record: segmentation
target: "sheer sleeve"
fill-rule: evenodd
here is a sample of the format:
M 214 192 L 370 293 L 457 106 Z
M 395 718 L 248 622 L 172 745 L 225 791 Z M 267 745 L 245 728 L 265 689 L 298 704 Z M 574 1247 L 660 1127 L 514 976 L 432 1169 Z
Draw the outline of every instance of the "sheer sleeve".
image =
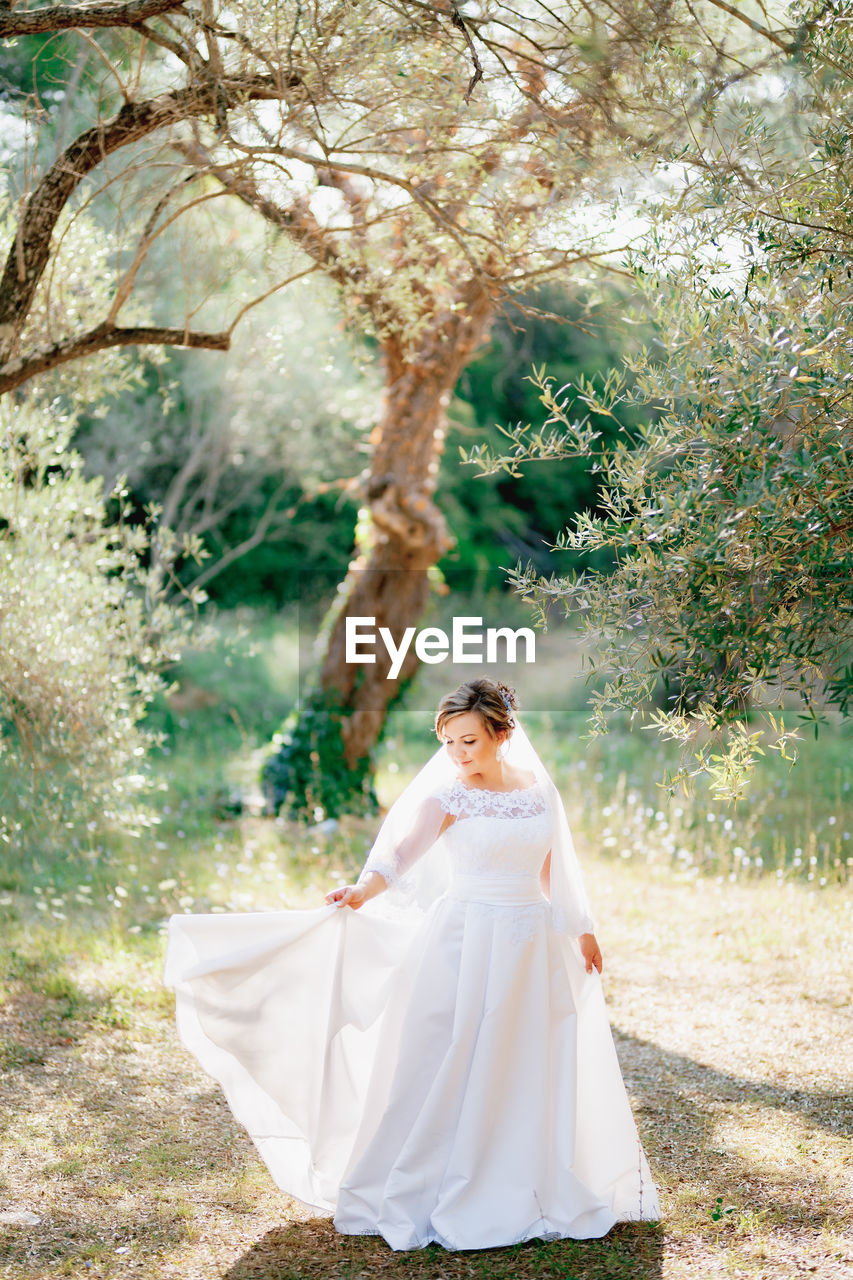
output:
M 397 887 L 400 881 L 435 843 L 439 837 L 442 825 L 447 815 L 446 799 L 443 794 L 432 794 L 412 807 L 403 820 L 398 814 L 395 824 L 384 824 L 370 852 L 359 876 L 359 883 L 373 870 L 382 875 L 389 887 Z
M 549 780 L 548 787 L 554 826 L 554 834 L 551 852 L 550 879 L 550 897 L 555 928 L 558 932 L 577 937 L 582 934 L 594 932 L 594 922 L 563 801 L 553 781 Z

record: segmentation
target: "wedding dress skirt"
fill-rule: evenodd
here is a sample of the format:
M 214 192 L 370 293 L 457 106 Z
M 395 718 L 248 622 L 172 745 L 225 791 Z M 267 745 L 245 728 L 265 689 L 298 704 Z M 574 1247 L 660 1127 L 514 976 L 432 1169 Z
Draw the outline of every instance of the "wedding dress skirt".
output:
M 550 905 L 539 890 L 538 872 L 549 846 L 546 815 L 532 802 L 523 812 L 471 814 L 446 832 L 454 879 L 416 928 L 374 899 L 362 908 L 175 916 L 171 921 L 165 981 L 176 988 L 178 1025 L 183 1042 L 223 1088 L 236 1118 L 245 1126 L 282 1190 L 333 1215 L 336 1228 L 343 1233 L 381 1234 L 393 1249 L 413 1249 L 435 1241 L 449 1249 L 485 1248 L 539 1238 L 603 1236 L 617 1221 L 659 1217 L 657 1196 L 634 1123 L 612 1040 L 599 975 L 586 973 L 577 943 L 555 929 Z

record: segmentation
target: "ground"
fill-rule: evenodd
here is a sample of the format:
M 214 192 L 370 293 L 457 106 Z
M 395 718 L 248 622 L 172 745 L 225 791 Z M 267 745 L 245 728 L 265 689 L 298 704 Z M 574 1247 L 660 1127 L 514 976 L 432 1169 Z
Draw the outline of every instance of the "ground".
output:
M 775 1280 L 810 1273 L 832 1280 L 853 1275 L 853 1038 L 851 1034 L 852 900 L 848 887 L 706 878 L 619 859 L 586 862 L 605 957 L 606 991 L 619 1055 L 664 1207 L 660 1224 L 622 1224 L 601 1241 L 536 1243 L 503 1250 L 449 1254 L 436 1247 L 414 1254 L 394 1254 L 380 1240 L 339 1237 L 329 1223 L 277 1192 L 244 1132 L 234 1123 L 217 1087 L 199 1071 L 175 1038 L 171 995 L 159 986 L 162 938 L 144 947 L 114 931 L 108 943 L 67 943 L 51 953 L 43 933 L 9 952 L 0 1041 L 4 1069 L 0 1097 L 4 1119 L 0 1157 L 0 1277 L 149 1277 L 165 1280 L 296 1280 L 303 1277 L 544 1277 L 563 1280 L 678 1280 L 723 1277 Z

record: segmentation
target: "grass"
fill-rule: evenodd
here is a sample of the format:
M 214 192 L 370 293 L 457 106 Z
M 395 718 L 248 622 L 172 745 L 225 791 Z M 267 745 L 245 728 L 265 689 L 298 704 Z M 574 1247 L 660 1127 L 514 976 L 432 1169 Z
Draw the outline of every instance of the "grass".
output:
M 572 670 L 552 664 L 553 702 L 572 711 L 561 719 L 535 706 L 527 717 L 565 792 L 600 924 L 609 1005 L 621 1061 L 665 1209 L 663 1223 L 619 1226 L 602 1241 L 539 1243 L 480 1253 L 395 1255 L 377 1240 L 347 1238 L 276 1191 L 249 1141 L 233 1121 L 217 1089 L 176 1044 L 171 994 L 160 983 L 163 922 L 172 911 L 308 905 L 360 864 L 375 824 L 365 821 L 304 829 L 235 811 L 235 792 L 250 796 L 263 743 L 294 700 L 293 629 L 251 618 L 255 655 L 221 651 L 196 656 L 184 667 L 180 697 L 155 709 L 167 742 L 154 767 L 159 790 L 150 825 L 131 831 L 97 832 L 63 856 L 0 861 L 0 1278 L 141 1276 L 239 1280 L 308 1277 L 543 1277 L 580 1280 L 740 1277 L 769 1280 L 811 1271 L 826 1280 L 849 1275 L 853 1266 L 850 991 L 852 921 L 847 859 L 853 820 L 848 738 L 839 731 L 804 744 L 800 763 L 790 775 L 777 761 L 762 761 L 747 801 L 728 811 L 702 795 L 670 798 L 655 788 L 666 753 L 641 733 L 585 742 Z M 382 755 L 379 791 L 389 799 L 430 748 L 425 712 L 395 715 Z
M 667 869 L 587 858 L 587 872 L 605 950 L 608 1000 L 621 1061 L 665 1210 L 662 1224 L 622 1225 L 601 1241 L 536 1244 L 474 1254 L 393 1254 L 378 1240 L 345 1238 L 278 1192 L 214 1086 L 176 1045 L 170 997 L 159 984 L 161 953 L 157 937 L 99 932 L 85 916 L 52 930 L 39 920 L 6 952 L 0 1096 L 7 1121 L 0 1139 L 0 1275 L 12 1277 L 141 1275 L 192 1279 L 333 1276 L 654 1278 L 742 1276 L 766 1280 L 812 1269 L 828 1280 L 847 1275 L 853 1260 L 853 1219 L 849 1197 L 852 1045 L 849 1038 L 852 902 L 840 886 L 817 892 L 796 882 L 680 882 Z M 34 1215 L 39 1221 L 15 1225 L 14 1215 Z

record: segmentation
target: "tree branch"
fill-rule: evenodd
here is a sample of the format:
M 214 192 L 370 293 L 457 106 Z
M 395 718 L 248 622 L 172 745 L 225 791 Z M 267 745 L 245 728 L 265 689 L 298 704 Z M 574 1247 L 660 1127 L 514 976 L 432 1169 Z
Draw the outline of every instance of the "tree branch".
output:
M 7 393 L 35 376 L 64 364 L 109 348 L 136 345 L 158 345 L 227 351 L 231 341 L 229 333 L 203 333 L 183 329 L 139 326 L 135 327 L 122 327 L 104 323 L 83 334 L 35 350 L 25 358 L 21 357 L 11 360 L 0 366 L 0 395 Z
M 187 457 L 169 484 L 163 499 L 159 519 L 160 525 L 173 531 L 179 536 L 187 531 L 183 518 L 179 521 L 179 514 L 185 505 L 186 494 L 190 484 L 201 469 L 203 460 L 209 460 L 214 451 L 214 443 L 210 430 L 205 431 L 200 429 L 200 416 L 197 406 L 194 406 L 190 417 L 190 447 Z
M 287 481 L 282 481 L 268 502 L 260 518 L 255 525 L 251 534 L 240 543 L 229 548 L 227 552 L 197 575 L 188 588 L 191 592 L 206 586 L 208 582 L 237 560 L 243 557 L 264 541 L 271 528 L 288 528 L 292 525 L 291 509 L 283 510 L 277 505 L 281 495 L 287 492 Z
M 251 177 L 234 165 L 217 163 L 199 143 L 176 142 L 175 149 L 198 168 L 199 173 L 207 173 L 216 178 L 223 188 L 240 199 L 245 204 L 261 214 L 268 222 L 287 232 L 307 255 L 339 284 L 346 284 L 350 276 L 338 264 L 339 254 L 332 237 L 318 222 L 304 197 L 297 197 L 291 206 L 281 207 L 263 195 Z
M 141 235 L 132 261 L 117 285 L 114 299 L 105 323 L 113 324 L 117 321 L 119 313 L 133 290 L 138 273 L 149 253 L 154 241 L 189 210 L 216 198 L 220 193 L 205 193 L 185 203 L 158 226 L 159 217 L 178 190 L 188 184 L 195 175 L 190 175 L 168 189 L 159 200 L 147 221 Z
M 30 194 L 7 258 L 0 286 L 0 362 L 7 363 L 14 354 L 39 283 L 50 258 L 52 236 L 58 220 L 70 196 L 85 177 L 115 151 L 136 142 L 159 129 L 181 121 L 210 114 L 215 116 L 218 110 L 240 106 L 248 100 L 280 99 L 286 89 L 299 83 L 297 76 L 280 85 L 267 75 L 233 77 L 214 85 L 205 83 L 170 92 L 144 102 L 126 102 L 113 118 L 84 131 L 62 152 Z
M 455 2 L 451 7 L 451 24 L 462 32 L 471 55 L 474 69 L 464 95 L 465 104 L 469 103 L 473 91 L 477 84 L 483 77 L 483 69 L 464 19 L 460 13 Z
M 779 34 L 770 30 L 743 13 L 738 8 L 724 0 L 708 0 L 712 5 L 722 10 L 738 20 L 788 54 L 795 52 L 796 46 L 788 44 Z
M 169 51 L 194 74 L 199 74 L 203 67 L 203 60 L 198 51 L 190 44 L 183 46 L 156 28 L 140 21 L 134 25 L 134 29 L 143 37 L 156 45 Z
M 108 3 L 70 6 L 56 5 L 33 10 L 14 12 L 0 6 L 0 39 L 78 28 L 128 27 L 163 13 L 182 8 L 186 0 L 128 0 L 128 3 Z
M 193 158 L 221 183 L 223 188 L 261 215 L 267 222 L 283 231 L 312 261 L 315 269 L 321 269 L 327 277 L 342 287 L 358 287 L 363 305 L 378 326 L 396 323 L 397 317 L 380 292 L 367 284 L 365 266 L 344 265 L 340 260 L 340 252 L 331 235 L 316 219 L 307 200 L 301 197 L 288 207 L 279 206 L 262 194 L 251 178 L 229 167 L 216 164 L 199 149 L 180 143 L 177 148 L 188 158 Z
M 452 216 L 427 190 L 426 183 L 422 185 L 384 167 L 380 168 L 356 163 L 339 161 L 333 157 L 320 157 L 300 148 L 272 145 L 264 147 L 247 147 L 241 148 L 252 156 L 273 155 L 286 159 L 296 160 L 311 167 L 321 176 L 332 172 L 364 176 L 374 182 L 395 187 L 405 192 L 413 202 L 421 207 L 428 218 L 454 240 L 474 273 L 482 277 L 486 276 L 482 267 L 476 260 L 467 241 L 475 239 L 484 240 L 492 249 L 497 244 L 494 238 L 470 228 L 463 228 Z

